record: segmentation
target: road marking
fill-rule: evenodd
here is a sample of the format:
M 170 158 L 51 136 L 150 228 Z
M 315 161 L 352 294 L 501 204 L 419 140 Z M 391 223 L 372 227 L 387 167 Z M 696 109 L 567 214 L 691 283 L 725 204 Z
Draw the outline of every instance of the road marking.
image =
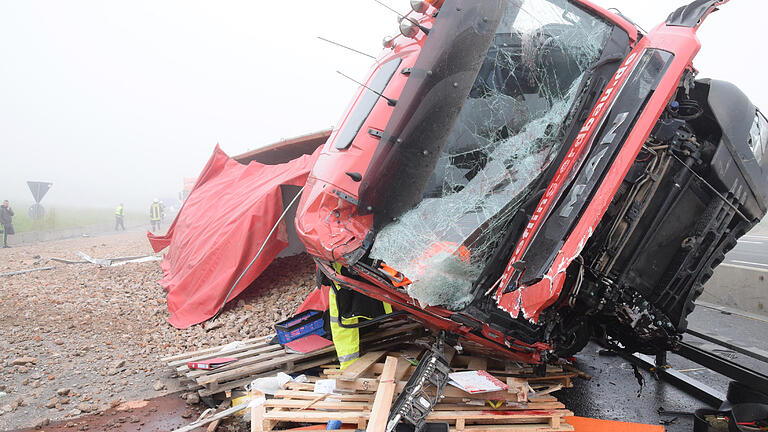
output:
M 739 241 L 738 239 L 738 243 L 751 244 L 757 244 L 761 245 L 765 242 L 759 241 L 753 241 L 740 239 Z
M 743 238 L 747 238 L 764 240 L 768 240 L 768 236 L 764 236 L 751 234 L 747 234 L 743 236 Z
M 728 261 L 724 261 L 724 262 L 720 264 L 720 266 L 745 270 L 761 272 L 766 273 L 768 273 L 768 268 L 762 268 L 743 265 L 738 264 Z
M 732 262 L 737 263 L 749 265 L 756 266 L 768 267 L 768 264 L 758 263 L 743 261 L 736 260 L 732 260 Z

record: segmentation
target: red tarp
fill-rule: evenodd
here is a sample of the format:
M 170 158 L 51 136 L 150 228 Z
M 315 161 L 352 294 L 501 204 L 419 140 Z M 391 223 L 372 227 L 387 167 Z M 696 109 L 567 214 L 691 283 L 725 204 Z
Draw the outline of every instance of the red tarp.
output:
M 167 304 L 171 314 L 169 321 L 174 327 L 185 328 L 209 319 L 217 312 L 232 285 L 256 254 L 270 231 L 284 210 L 280 185 L 303 186 L 319 152 L 301 157 L 281 165 L 265 165 L 255 162 L 244 165 L 230 158 L 217 146 L 189 196 L 164 237 L 147 234 L 153 248 L 156 252 L 169 247 L 161 263 L 164 276 L 159 282 L 167 292 Z M 277 230 L 268 241 L 260 257 L 244 276 L 230 296 L 229 302 L 250 285 L 288 244 L 285 224 L 294 220 L 283 220 Z

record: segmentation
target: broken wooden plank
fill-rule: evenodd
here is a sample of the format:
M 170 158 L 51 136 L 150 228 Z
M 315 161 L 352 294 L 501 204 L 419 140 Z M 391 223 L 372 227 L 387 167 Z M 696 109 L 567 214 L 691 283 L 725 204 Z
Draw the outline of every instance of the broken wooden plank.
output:
M 236 368 L 219 373 L 215 373 L 197 378 L 197 383 L 208 388 L 212 388 L 225 382 L 261 373 L 270 370 L 279 369 L 298 370 L 295 366 L 290 363 L 297 362 L 335 352 L 333 345 L 319 350 L 305 354 L 288 354 L 270 361 Z M 409 324 L 401 327 L 395 327 L 369 335 L 363 338 L 361 342 L 374 342 L 394 336 L 403 336 L 409 331 L 419 328 L 417 324 Z
M 241 379 L 227 382 L 225 383 L 217 383 L 214 385 L 210 385 L 206 388 L 198 389 L 198 394 L 202 397 L 206 397 L 228 390 L 244 386 L 251 383 L 251 381 L 257 378 L 266 377 L 275 375 L 278 371 L 282 371 L 288 373 L 298 370 L 304 370 L 312 368 L 328 362 L 335 358 L 335 353 L 331 357 L 328 356 L 295 364 L 292 368 L 273 369 L 259 374 L 251 375 Z
M 196 356 L 212 353 L 218 352 L 220 351 L 229 344 L 222 345 L 189 352 L 184 352 L 168 356 L 161 358 L 161 362 L 166 363 L 175 361 L 188 359 L 192 359 Z M 260 337 L 258 338 L 249 339 L 241 341 L 236 341 L 241 343 L 247 344 L 260 341 L 269 338 L 267 337 Z
M 238 365 L 238 367 L 218 373 L 215 372 L 208 375 L 198 377 L 196 380 L 198 384 L 206 386 L 212 384 L 222 383 L 243 377 L 252 375 L 267 371 L 280 369 L 283 365 L 332 352 L 335 348 L 331 347 L 316 351 L 310 354 L 286 354 L 282 353 L 276 358 L 273 356 L 266 356 L 272 360 L 262 361 L 263 357 L 256 360 L 256 363 L 249 361 L 243 366 Z
M 218 357 L 237 356 L 243 353 L 269 346 L 274 347 L 275 345 L 268 345 L 268 341 L 256 341 L 256 342 L 239 345 L 228 348 L 224 347 L 218 347 L 206 353 L 199 354 L 189 357 L 183 357 L 177 360 L 169 361 L 168 366 L 176 368 L 178 372 L 183 372 L 187 370 L 186 366 L 189 361 L 198 361 L 207 360 Z M 280 346 L 276 345 L 279 349 Z
M 541 390 L 537 390 L 534 394 L 538 396 L 549 394 L 562 389 L 563 388 L 563 384 L 555 384 Z
M 508 386 L 507 392 L 516 396 L 518 402 L 524 402 L 528 401 L 528 394 L 534 391 L 533 390 L 525 379 L 513 377 L 507 377 L 506 382 Z
M 325 394 L 321 394 L 317 396 L 304 405 L 299 408 L 299 410 L 302 410 L 311 408 L 312 406 L 326 398 L 328 395 L 327 393 Z
M 402 379 L 410 367 L 415 367 L 410 363 L 410 359 L 418 359 L 425 349 L 417 347 L 407 347 L 397 351 L 387 351 L 387 355 L 397 357 L 403 360 L 398 363 L 398 368 L 395 375 L 395 380 L 398 381 Z M 336 365 L 322 365 L 323 373 L 329 377 L 334 378 L 343 373 L 343 371 Z M 371 366 L 371 368 L 363 375 L 377 375 L 381 374 L 384 368 L 384 362 L 377 362 Z
M 343 381 L 352 381 L 360 377 L 374 365 L 380 359 L 386 355 L 386 351 L 373 351 L 365 354 L 345 369 L 342 372 L 337 378 Z
M 396 387 L 395 376 L 398 364 L 398 357 L 388 356 L 385 362 L 384 369 L 379 379 L 379 383 L 367 427 L 366 432 L 385 432 L 393 397 Z
M 238 360 L 223 366 L 210 370 L 200 369 L 194 370 L 190 370 L 185 366 L 183 367 L 189 371 L 185 373 L 185 377 L 196 380 L 198 377 L 205 376 L 211 376 L 253 364 L 265 361 L 278 357 L 285 356 L 285 353 L 282 348 L 278 345 L 276 350 L 273 346 L 269 346 L 250 351 L 257 354 L 246 357 L 237 357 Z

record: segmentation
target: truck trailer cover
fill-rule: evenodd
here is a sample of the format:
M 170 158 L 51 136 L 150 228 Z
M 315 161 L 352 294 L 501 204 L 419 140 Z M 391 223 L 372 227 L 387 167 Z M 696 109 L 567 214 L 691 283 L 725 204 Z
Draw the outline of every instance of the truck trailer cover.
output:
M 168 248 L 161 263 L 163 277 L 159 282 L 167 292 L 167 303 L 170 314 L 169 323 L 178 328 L 185 328 L 204 321 L 214 316 L 225 300 L 227 293 L 267 239 L 263 251 L 232 292 L 227 301 L 231 301 L 254 281 L 288 244 L 286 224 L 293 224 L 293 220 L 282 220 L 275 233 L 267 240 L 268 235 L 284 210 L 281 186 L 303 186 L 318 154 L 305 155 L 281 165 L 266 165 L 255 162 L 244 165 L 232 159 L 217 146 L 180 211 L 165 236 L 146 234 L 155 252 Z

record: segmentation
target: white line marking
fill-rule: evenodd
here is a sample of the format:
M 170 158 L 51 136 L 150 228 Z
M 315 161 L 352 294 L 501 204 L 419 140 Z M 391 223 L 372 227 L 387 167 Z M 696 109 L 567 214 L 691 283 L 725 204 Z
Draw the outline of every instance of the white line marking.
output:
M 738 239 L 738 243 L 751 244 L 757 244 L 761 245 L 765 243 L 761 241 L 753 241 L 740 239 L 739 241 Z
M 742 265 L 738 264 L 728 261 L 725 261 L 719 265 L 725 267 L 736 268 L 746 270 L 762 272 L 768 273 L 768 268 L 761 268 Z
M 743 261 L 736 260 L 732 260 L 732 262 L 737 263 L 756 266 L 768 267 L 768 264 L 758 263 Z
M 747 238 L 763 240 L 768 240 L 768 236 L 755 235 L 751 234 L 746 234 L 742 237 L 745 238 Z

